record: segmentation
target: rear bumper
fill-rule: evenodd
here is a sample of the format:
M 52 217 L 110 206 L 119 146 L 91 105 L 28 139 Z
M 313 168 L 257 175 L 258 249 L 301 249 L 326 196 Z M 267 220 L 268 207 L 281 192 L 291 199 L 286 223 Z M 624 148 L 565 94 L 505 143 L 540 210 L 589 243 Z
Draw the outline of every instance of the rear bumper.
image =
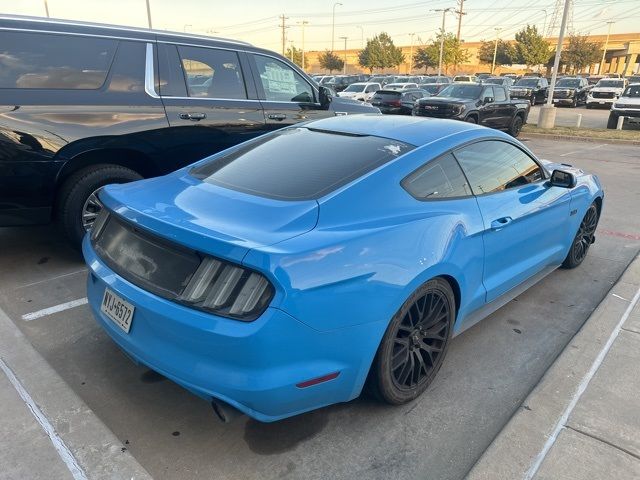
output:
M 89 268 L 87 295 L 93 315 L 109 336 L 134 360 L 158 372 L 197 395 L 209 400 L 220 399 L 259 421 L 274 421 L 334 403 L 351 400 L 359 395 L 369 369 L 370 357 L 356 347 L 359 337 L 368 335 L 370 324 L 323 332 L 317 331 L 278 309 L 269 307 L 255 322 L 244 322 L 220 317 L 191 309 L 161 298 L 143 290 L 121 278 L 100 261 L 85 237 L 83 252 Z M 99 310 L 106 286 L 136 307 L 130 330 L 127 334 Z M 298 388 L 296 384 L 336 372 L 340 374 L 332 380 L 305 388 Z
M 616 115 L 619 116 L 623 116 L 631 118 L 640 118 L 640 107 L 637 109 L 613 109 L 612 108 L 611 113 Z

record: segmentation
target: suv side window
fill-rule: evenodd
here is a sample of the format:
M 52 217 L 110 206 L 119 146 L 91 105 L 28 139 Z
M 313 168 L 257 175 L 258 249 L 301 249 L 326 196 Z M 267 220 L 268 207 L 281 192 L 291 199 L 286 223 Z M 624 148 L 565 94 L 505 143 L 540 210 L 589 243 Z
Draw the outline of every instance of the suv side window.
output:
M 314 102 L 314 96 L 312 87 L 305 79 L 285 63 L 273 58 L 257 54 L 252 57 L 254 57 L 265 96 L 266 101 L 287 102 L 299 102 L 310 103 Z M 346 83 L 346 78 L 336 79 L 336 84 L 341 84 Z
M 450 152 L 440 157 L 430 161 L 426 164 L 418 169 L 402 180 L 401 184 L 403 188 L 415 198 L 421 200 L 440 198 L 445 198 L 460 197 L 472 195 L 472 192 L 462 171 L 456 160 Z
M 159 75 L 159 92 L 161 96 L 182 97 L 186 97 L 187 93 L 184 75 L 177 49 L 175 45 L 160 43 L 157 46 L 158 51 Z
M 493 87 L 485 87 L 484 92 L 483 90 L 483 95 L 482 99 L 489 97 L 493 98 L 495 102 L 495 96 Z
M 37 89 L 99 89 L 104 84 L 118 45 L 118 40 L 94 37 L 82 37 L 67 35 L 0 31 L 0 88 Z
M 186 80 L 189 97 L 208 98 L 237 99 L 246 99 L 247 95 L 239 60 L 236 52 L 207 48 L 183 46 L 179 45 L 178 50 Z
M 544 175 L 540 166 L 525 152 L 511 144 L 496 140 L 488 140 L 470 144 L 453 152 L 459 162 L 471 185 L 473 192 L 477 195 L 494 192 L 517 187 L 542 180 Z
M 494 87 L 495 97 L 495 101 L 497 102 L 502 101 L 506 101 L 506 97 L 505 90 L 503 87 Z

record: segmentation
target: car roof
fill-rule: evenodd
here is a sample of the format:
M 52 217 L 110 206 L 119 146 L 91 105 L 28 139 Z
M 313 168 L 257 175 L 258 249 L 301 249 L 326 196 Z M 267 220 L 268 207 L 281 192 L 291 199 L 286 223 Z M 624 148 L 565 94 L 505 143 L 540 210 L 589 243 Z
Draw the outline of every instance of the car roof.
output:
M 373 114 L 361 114 L 324 118 L 300 125 L 306 128 L 313 128 L 354 135 L 371 135 L 403 142 L 417 146 L 421 146 L 454 134 L 474 129 L 486 131 L 490 134 L 495 135 L 494 131 L 471 123 L 452 120 L 435 119 L 426 117 L 402 116 Z

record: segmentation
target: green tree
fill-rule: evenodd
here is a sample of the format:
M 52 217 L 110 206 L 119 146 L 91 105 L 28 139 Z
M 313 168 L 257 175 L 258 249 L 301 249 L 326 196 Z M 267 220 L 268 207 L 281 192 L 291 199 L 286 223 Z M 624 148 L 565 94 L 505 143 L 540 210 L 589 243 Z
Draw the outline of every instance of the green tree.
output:
M 383 32 L 367 41 L 367 45 L 358 55 L 358 61 L 359 65 L 370 70 L 371 73 L 376 68 L 384 69 L 390 67 L 396 67 L 406 59 L 400 48 L 395 46 L 390 36 Z
M 433 43 L 424 47 L 419 47 L 414 55 L 413 59 L 413 63 L 415 67 L 420 68 L 425 68 L 425 74 L 428 68 L 437 68 L 439 59 L 439 50 L 434 47 Z
M 542 35 L 537 32 L 537 27 L 528 25 L 515 35 L 516 44 L 515 45 L 515 58 L 513 63 L 525 64 L 529 67 L 537 65 L 543 64 L 547 61 L 550 54 L 550 49 L 548 44 L 544 39 Z
M 573 71 L 582 72 L 587 66 L 600 62 L 601 48 L 600 43 L 590 42 L 586 36 L 576 35 L 570 35 L 567 47 L 562 51 L 561 56 L 564 63 L 572 68 Z
M 329 70 L 330 74 L 334 70 L 339 70 L 343 69 L 344 65 L 344 61 L 340 57 L 334 53 L 328 50 L 320 54 L 318 58 L 319 63 L 320 67 L 326 70 Z
M 497 49 L 495 41 L 482 41 L 482 44 L 478 51 L 478 59 L 483 63 L 491 65 L 493 63 L 494 49 L 496 53 L 495 66 L 504 65 L 512 65 L 515 61 L 517 57 L 516 52 L 516 48 L 509 42 L 499 39 L 497 42 Z
M 462 48 L 461 43 L 456 37 L 456 35 L 452 33 L 446 33 L 444 36 L 443 54 L 442 61 L 445 73 L 446 73 L 451 66 L 455 67 L 468 61 L 470 57 L 468 50 Z M 432 44 L 432 48 L 436 48 L 438 53 L 436 58 L 439 58 L 440 43 L 443 35 L 441 31 Z
M 297 49 L 295 46 L 291 45 L 286 51 L 286 58 L 290 59 L 291 61 L 297 65 L 302 68 L 302 51 L 301 49 Z

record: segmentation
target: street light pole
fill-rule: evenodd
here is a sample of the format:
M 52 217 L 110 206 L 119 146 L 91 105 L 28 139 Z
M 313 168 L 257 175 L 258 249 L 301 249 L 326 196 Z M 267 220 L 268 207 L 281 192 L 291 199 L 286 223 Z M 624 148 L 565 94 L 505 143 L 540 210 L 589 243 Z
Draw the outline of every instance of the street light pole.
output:
M 496 35 L 494 47 L 493 59 L 492 63 L 491 74 L 493 75 L 495 67 L 497 52 L 497 48 L 499 36 L 499 33 L 501 29 L 500 27 L 497 27 L 493 29 L 496 31 Z
M 296 22 L 302 26 L 302 65 L 301 65 L 303 72 L 305 69 L 305 25 L 309 25 L 309 21 L 304 20 L 302 21 Z
M 441 37 L 439 57 L 438 73 L 438 77 L 440 77 L 442 72 L 442 66 L 443 54 L 445 35 L 445 21 L 446 13 L 452 9 L 451 7 L 444 9 L 438 9 L 432 10 L 438 12 L 442 11 L 442 18 Z
M 335 51 L 334 50 L 335 29 L 335 12 L 336 6 L 342 6 L 342 3 L 337 2 L 333 4 L 332 17 L 332 25 L 331 46 L 331 52 Z
M 146 0 L 146 6 L 148 21 L 148 28 L 151 29 L 152 29 L 151 11 L 150 4 L 150 0 Z
M 46 16 L 47 18 L 51 18 L 50 17 L 49 11 L 48 4 L 47 0 L 44 0 L 44 4 Z
M 410 44 L 410 51 L 409 68 L 409 72 L 410 76 L 412 74 L 413 62 L 413 41 L 415 34 L 416 33 L 410 33 L 409 35 L 411 39 Z
M 344 39 L 344 57 L 343 64 L 344 62 L 343 69 L 343 74 L 346 74 L 347 56 L 346 57 L 347 47 L 347 41 L 348 37 L 344 36 L 341 36 L 340 39 Z
M 608 26 L 608 31 L 603 51 L 602 59 L 600 64 L 598 73 L 601 75 L 604 67 L 605 58 L 607 49 L 612 26 L 615 22 L 613 21 L 609 21 L 607 22 Z

